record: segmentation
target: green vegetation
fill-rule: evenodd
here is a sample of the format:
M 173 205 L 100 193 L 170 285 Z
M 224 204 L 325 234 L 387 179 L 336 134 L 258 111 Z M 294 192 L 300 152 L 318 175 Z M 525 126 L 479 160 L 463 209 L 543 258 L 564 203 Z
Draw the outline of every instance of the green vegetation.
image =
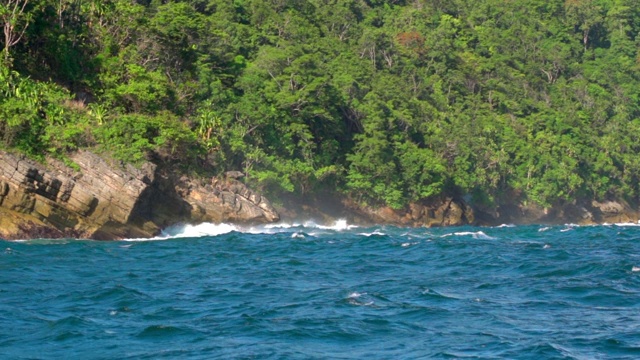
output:
M 460 0 L 446 1 L 316 0 L 5 0 L 0 6 L 0 23 L 5 33 L 0 71 L 0 147 L 13 148 L 38 158 L 50 153 L 63 158 L 66 152 L 89 146 L 134 163 L 150 155 L 188 169 L 243 170 L 252 184 L 265 190 L 296 192 L 303 195 L 325 188 L 336 189 L 363 203 L 404 207 L 408 202 L 443 194 L 469 195 L 487 204 L 517 197 L 543 205 L 580 198 L 622 197 L 637 202 L 640 198 L 640 56 L 640 0 L 552 0 L 548 1 Z

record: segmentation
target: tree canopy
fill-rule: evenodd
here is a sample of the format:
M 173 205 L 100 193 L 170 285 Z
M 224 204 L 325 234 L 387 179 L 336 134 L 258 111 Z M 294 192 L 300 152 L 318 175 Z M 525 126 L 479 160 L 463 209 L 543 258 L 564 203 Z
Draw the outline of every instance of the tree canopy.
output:
M 138 161 L 153 154 L 164 161 L 181 164 L 186 171 L 208 169 L 213 171 L 242 170 L 253 185 L 272 191 L 294 192 L 303 196 L 319 189 L 335 189 L 364 204 L 383 204 L 396 208 L 441 194 L 465 195 L 486 204 L 517 198 L 544 205 L 581 198 L 603 199 L 615 197 L 638 201 L 640 194 L 640 59 L 639 54 L 640 0 L 536 0 L 524 1 L 470 0 L 437 1 L 371 0 L 7 0 L 0 4 L 0 24 L 5 30 L 0 78 L 0 146 L 40 157 L 49 154 L 61 157 L 77 148 L 92 147 L 126 161 Z

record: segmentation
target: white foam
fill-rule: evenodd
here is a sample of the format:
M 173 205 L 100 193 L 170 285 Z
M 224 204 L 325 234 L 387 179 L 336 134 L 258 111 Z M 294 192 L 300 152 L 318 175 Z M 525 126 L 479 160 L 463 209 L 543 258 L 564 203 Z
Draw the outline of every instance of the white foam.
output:
M 357 228 L 358 226 L 353 225 L 349 225 L 346 220 L 347 219 L 337 219 L 333 224 L 329 225 L 319 225 L 312 221 L 307 222 L 303 225 L 306 227 L 315 228 L 326 230 L 342 231 Z
M 495 227 L 498 228 L 512 228 L 517 226 L 513 224 L 502 224 L 500 225 Z
M 458 232 L 446 234 L 445 234 L 440 237 L 459 236 L 471 236 L 475 239 L 489 240 L 493 240 L 497 238 L 495 238 L 490 236 L 481 231 L 477 231 L 479 232 Z
M 617 223 L 613 224 L 616 226 L 623 227 L 636 227 L 640 226 L 640 223 L 634 223 L 628 222 L 626 223 Z
M 575 229 L 573 228 L 579 227 L 579 225 L 573 224 L 565 224 L 566 228 L 565 229 L 561 229 L 560 232 L 565 232 L 570 231 Z
M 349 304 L 357 306 L 369 306 L 374 305 L 374 301 L 368 300 L 370 301 L 361 301 L 360 298 L 368 293 L 364 293 L 352 292 L 347 297 Z
M 234 231 L 240 231 L 240 229 L 235 225 L 223 223 L 218 224 L 208 223 L 203 223 L 196 225 L 180 225 L 167 228 L 163 232 L 164 238 L 185 237 L 191 237 L 214 236 L 225 234 Z
M 319 224 L 314 220 L 308 220 L 302 223 L 283 223 L 285 222 L 263 225 L 258 227 L 250 228 L 248 232 L 268 233 L 281 232 L 293 228 L 302 228 L 323 230 L 342 231 L 349 230 L 359 227 L 357 226 L 348 224 L 346 219 L 339 219 L 330 224 Z
M 125 239 L 125 241 L 152 241 L 191 237 L 216 236 L 226 234 L 234 231 L 239 232 L 253 234 L 274 234 L 288 232 L 295 228 L 303 228 L 334 231 L 343 231 L 352 229 L 358 227 L 353 225 L 349 225 L 345 219 L 340 219 L 329 225 L 320 225 L 311 220 L 304 223 L 279 223 L 248 227 L 243 227 L 236 225 L 224 223 L 217 224 L 211 223 L 203 223 L 195 225 L 184 224 L 171 226 L 163 230 L 159 236 L 152 238 L 139 238 Z M 302 232 L 296 231 L 291 237 L 302 237 L 306 236 Z M 314 236 L 314 232 L 310 232 L 310 236 Z
M 263 226 L 263 228 L 268 229 L 289 229 L 293 227 L 298 227 L 303 225 L 296 223 L 276 223 L 274 224 L 268 224 Z
M 305 235 L 302 233 L 300 232 L 296 232 L 291 235 L 292 238 L 305 238 Z
M 550 227 L 543 227 L 539 229 L 538 228 L 538 232 L 542 232 L 547 231 L 551 229 Z
M 235 225 L 223 223 L 219 224 L 207 223 L 202 223 L 196 225 L 184 224 L 171 226 L 163 230 L 159 236 L 151 238 L 139 238 L 123 239 L 123 241 L 155 241 L 172 239 L 192 237 L 215 236 L 225 234 L 234 231 L 240 231 L 240 229 Z
M 358 233 L 358 235 L 365 236 L 369 237 L 374 235 L 381 236 L 387 235 L 386 234 L 378 230 L 373 231 L 375 232 L 367 233 Z

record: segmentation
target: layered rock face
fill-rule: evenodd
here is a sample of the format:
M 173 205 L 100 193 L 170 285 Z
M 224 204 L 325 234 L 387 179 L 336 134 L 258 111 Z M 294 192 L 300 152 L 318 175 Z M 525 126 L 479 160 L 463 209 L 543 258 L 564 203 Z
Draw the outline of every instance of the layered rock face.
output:
M 43 237 L 77 237 L 99 239 L 113 239 L 154 236 L 164 227 L 180 222 L 220 222 L 224 221 L 247 222 L 270 222 L 278 219 L 278 215 L 267 200 L 249 190 L 241 183 L 236 181 L 226 188 L 214 189 L 211 185 L 205 186 L 198 185 L 185 178 L 177 180 L 160 173 L 153 163 L 145 163 L 139 169 L 132 166 L 111 165 L 98 156 L 88 151 L 82 151 L 72 155 L 71 160 L 79 166 L 79 171 L 75 171 L 58 161 L 52 160 L 46 165 L 36 163 L 27 159 L 23 156 L 0 152 L 0 238 L 9 239 Z

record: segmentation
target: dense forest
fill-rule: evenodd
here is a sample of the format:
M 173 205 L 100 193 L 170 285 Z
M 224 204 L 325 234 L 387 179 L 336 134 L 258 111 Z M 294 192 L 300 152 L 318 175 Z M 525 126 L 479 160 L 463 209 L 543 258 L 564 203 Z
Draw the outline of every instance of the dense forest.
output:
M 39 158 L 49 155 L 64 159 L 68 152 L 87 147 L 124 161 L 137 162 L 147 158 L 173 165 L 186 173 L 219 173 L 229 170 L 245 171 L 247 183 L 264 190 L 309 195 L 321 189 L 334 189 L 360 203 L 401 208 L 410 202 L 443 194 L 458 194 L 488 204 L 516 198 L 545 206 L 578 198 L 600 199 L 611 198 L 639 199 L 640 153 L 640 0 L 394 0 L 0 0 L 0 24 L 4 31 L 0 76 L 0 147 Z

